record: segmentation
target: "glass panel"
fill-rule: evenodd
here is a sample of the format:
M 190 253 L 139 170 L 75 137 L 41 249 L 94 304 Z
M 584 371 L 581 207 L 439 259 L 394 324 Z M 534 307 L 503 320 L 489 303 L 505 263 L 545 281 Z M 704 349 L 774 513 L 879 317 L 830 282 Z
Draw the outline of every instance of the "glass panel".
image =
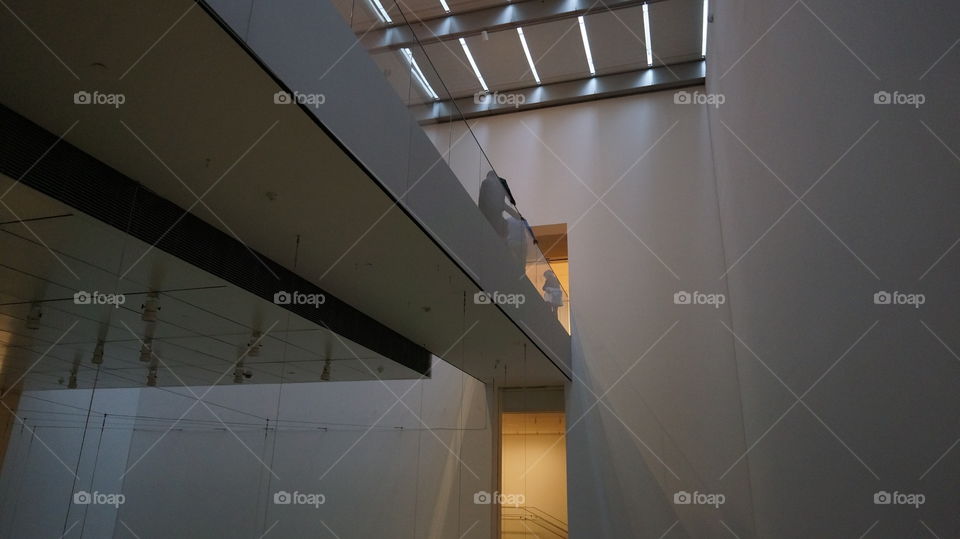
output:
M 428 36 L 417 35 L 413 24 L 420 22 L 402 1 L 382 0 L 380 4 L 391 20 L 386 21 L 375 4 L 366 5 L 362 2 L 343 2 L 336 4 L 359 37 L 372 28 L 391 28 L 398 35 L 411 35 L 413 40 L 402 47 L 386 46 L 368 50 L 414 116 L 424 118 L 432 116 L 446 119 L 446 126 L 442 129 L 425 130 L 446 163 L 485 216 L 490 225 L 508 246 L 517 266 L 518 279 L 526 278 L 541 292 L 541 296 L 569 332 L 569 297 L 562 284 L 549 273 L 551 269 L 521 213 L 522 202 L 514 200 L 506 180 L 499 176 L 457 104 L 457 100 L 472 97 L 465 89 L 468 80 L 474 81 L 477 92 L 481 90 L 463 48 L 455 41 L 435 42 Z M 455 72 L 458 77 L 456 84 L 440 71 Z M 425 46 L 421 39 L 427 39 L 431 42 Z M 410 178 L 408 186 L 417 179 Z
M 3 224 L 0 251 L 19 255 L 3 259 L 0 322 L 5 345 L 0 374 L 3 467 L 0 471 L 0 537 L 389 537 L 397 535 L 459 537 L 470 529 L 479 536 L 490 534 L 490 506 L 472 504 L 473 492 L 489 490 L 493 452 L 485 385 L 436 357 L 429 378 L 391 376 L 390 366 L 342 339 L 290 313 L 261 321 L 264 332 L 255 337 L 244 314 L 231 303 L 243 294 L 127 234 L 52 201 L 21 185 L 6 200 L 15 208 L 51 204 L 50 213 L 64 218 L 33 221 L 29 226 L 46 239 L 51 251 L 28 238 L 23 224 Z M 124 301 L 112 305 L 78 299 L 76 287 L 104 294 L 123 293 Z M 187 291 L 180 281 L 216 285 Z M 463 501 L 451 503 L 449 493 L 460 489 Z M 219 301 L 217 311 L 193 305 Z M 385 517 L 380 507 L 403 507 Z M 44 271 L 45 283 L 26 273 Z M 51 253 L 60 253 L 66 265 L 57 264 Z M 0 176 L 0 190 L 13 181 Z

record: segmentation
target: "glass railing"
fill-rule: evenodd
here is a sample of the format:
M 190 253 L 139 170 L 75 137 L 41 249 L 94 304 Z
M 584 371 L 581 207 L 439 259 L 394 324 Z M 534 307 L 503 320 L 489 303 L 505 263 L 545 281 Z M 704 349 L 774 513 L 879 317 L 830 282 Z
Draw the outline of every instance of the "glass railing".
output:
M 429 31 L 418 25 L 423 17 L 443 16 L 439 1 L 435 10 L 426 10 L 418 3 L 419 15 L 413 12 L 404 0 L 362 0 L 344 1 L 332 0 L 398 95 L 416 117 L 430 117 L 430 123 L 421 126 L 492 227 L 508 246 L 517 266 L 517 278 L 530 281 L 567 331 L 570 332 L 570 304 L 569 295 L 552 269 L 520 209 L 522 203 L 515 200 L 506 181 L 497 172 L 458 105 L 456 100 L 482 95 L 480 86 L 467 62 L 461 44 L 456 40 L 439 41 L 432 35 L 417 35 Z M 456 76 L 440 74 L 438 64 Z

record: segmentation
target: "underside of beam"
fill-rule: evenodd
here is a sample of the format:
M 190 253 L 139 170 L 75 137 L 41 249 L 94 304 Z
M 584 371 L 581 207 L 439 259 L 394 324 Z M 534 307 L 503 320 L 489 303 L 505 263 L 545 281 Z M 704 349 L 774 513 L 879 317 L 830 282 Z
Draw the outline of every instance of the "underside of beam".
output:
M 452 100 L 447 100 L 411 107 L 413 114 L 422 125 L 501 114 L 607 98 L 705 84 L 705 60 L 684 63 L 542 85 L 528 88 L 482 94 Z

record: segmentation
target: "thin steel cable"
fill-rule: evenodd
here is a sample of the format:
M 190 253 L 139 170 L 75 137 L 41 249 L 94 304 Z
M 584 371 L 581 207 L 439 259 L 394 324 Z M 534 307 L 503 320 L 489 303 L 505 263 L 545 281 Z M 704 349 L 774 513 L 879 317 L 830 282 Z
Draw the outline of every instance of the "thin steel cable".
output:
M 98 439 L 96 451 L 94 457 L 94 464 L 91 476 L 91 490 L 93 490 L 93 484 L 96 479 L 96 471 L 98 466 L 101 444 L 106 425 L 107 415 L 105 414 L 102 420 L 100 432 Z M 84 506 L 83 515 L 80 532 L 80 536 L 82 539 L 85 526 L 87 513 L 89 509 L 89 506 Z

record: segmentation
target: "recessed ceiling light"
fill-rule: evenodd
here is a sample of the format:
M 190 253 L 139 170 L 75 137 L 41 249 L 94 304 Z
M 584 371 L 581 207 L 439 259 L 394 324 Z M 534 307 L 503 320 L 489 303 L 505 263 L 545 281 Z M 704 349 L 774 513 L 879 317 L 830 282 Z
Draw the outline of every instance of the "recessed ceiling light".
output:
M 591 75 L 595 75 L 595 70 L 588 38 L 585 26 L 584 16 L 579 16 L 578 20 L 585 53 L 588 64 L 589 71 Z
M 411 68 L 411 71 L 415 80 L 417 80 L 424 91 L 429 97 L 435 100 L 439 99 L 438 95 L 429 83 L 412 54 L 411 50 L 407 48 L 401 48 L 401 53 L 407 61 Z
M 704 0 L 703 5 L 703 11 L 702 34 L 702 45 L 701 56 L 705 58 L 706 54 L 707 46 L 708 17 L 708 0 Z
M 375 12 L 378 17 L 382 22 L 387 23 L 391 23 L 393 22 L 391 18 L 379 0 L 371 0 Z
M 444 11 L 448 13 L 451 11 L 448 4 L 447 4 L 446 0 L 440 0 L 441 6 L 443 7 Z
M 459 38 L 459 41 L 470 64 L 474 72 L 484 91 L 488 93 L 489 89 L 483 78 L 483 77 L 478 68 L 464 38 Z
M 647 66 L 652 66 L 653 64 L 652 42 L 651 35 L 651 30 L 649 16 L 648 4 L 644 3 L 643 6 L 643 18 L 645 37 L 645 42 L 647 61 Z
M 526 41 L 522 27 L 518 27 L 517 30 L 522 46 L 525 55 L 534 78 L 537 84 L 542 84 L 540 79 Z

